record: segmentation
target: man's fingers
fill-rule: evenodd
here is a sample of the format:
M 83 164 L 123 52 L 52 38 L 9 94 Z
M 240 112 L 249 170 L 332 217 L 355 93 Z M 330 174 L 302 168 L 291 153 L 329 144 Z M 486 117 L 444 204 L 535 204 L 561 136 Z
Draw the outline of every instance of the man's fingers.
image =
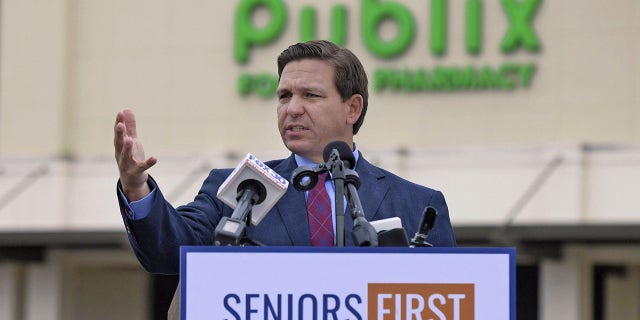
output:
M 128 172 L 128 174 L 133 175 L 137 175 L 144 174 L 144 172 L 153 166 L 157 162 L 157 158 L 151 157 L 144 161 L 140 162 L 133 160 L 133 165 L 129 168 L 131 168 Z
M 116 158 L 118 166 L 122 172 L 128 172 L 131 167 L 136 167 L 136 161 L 134 160 L 132 155 L 133 143 L 132 139 L 129 137 L 123 136 L 121 140 L 116 138 L 116 151 L 115 149 L 116 154 Z
M 157 159 L 154 157 L 150 157 L 144 161 L 143 171 L 145 171 L 150 168 L 157 163 Z
M 147 169 L 156 164 L 157 160 L 155 157 L 149 157 L 148 159 L 144 159 L 144 153 L 140 154 L 134 151 L 135 147 L 134 139 L 126 135 L 123 139 L 123 146 L 119 153 L 119 158 L 118 162 L 124 171 L 131 171 L 129 169 L 136 168 L 133 169 L 134 173 L 138 173 L 143 171 Z
M 124 143 L 125 131 L 126 130 L 124 124 L 121 122 L 117 122 L 114 128 L 114 145 L 116 150 L 116 154 L 120 152 L 122 148 Z
M 130 109 L 125 109 L 117 113 L 114 129 L 114 139 L 115 155 L 120 175 L 120 180 L 126 195 L 135 199 L 139 199 L 145 194 L 149 192 L 145 184 L 148 177 L 146 170 L 156 164 L 157 160 L 155 157 L 145 158 L 143 147 L 137 137 L 135 116 Z
M 122 159 L 127 162 L 137 163 L 135 162 L 137 162 L 135 158 L 133 148 L 134 150 L 134 142 L 133 140 L 130 136 L 126 135 L 122 138 L 123 143 L 123 147 L 121 153 Z
M 115 122 L 114 127 L 118 124 L 118 123 L 123 122 L 124 116 L 122 111 L 121 111 L 117 113 Z
M 123 118 L 123 122 L 125 126 L 126 132 L 126 134 L 134 138 L 138 137 L 137 136 L 136 123 L 135 117 L 131 109 L 124 109 L 122 112 Z

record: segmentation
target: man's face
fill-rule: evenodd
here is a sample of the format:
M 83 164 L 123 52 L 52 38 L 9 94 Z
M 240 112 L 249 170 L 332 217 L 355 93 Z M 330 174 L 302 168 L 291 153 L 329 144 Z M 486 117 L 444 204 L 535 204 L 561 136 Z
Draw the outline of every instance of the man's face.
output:
M 352 147 L 353 143 L 353 125 L 360 115 L 362 108 L 362 96 L 356 94 L 343 102 L 334 82 L 334 68 L 329 62 L 311 59 L 304 59 L 290 62 L 283 69 L 277 91 L 278 103 L 277 111 L 278 125 L 281 137 L 286 147 L 293 152 L 318 163 L 323 161 L 322 154 L 326 144 L 336 140 L 342 140 Z

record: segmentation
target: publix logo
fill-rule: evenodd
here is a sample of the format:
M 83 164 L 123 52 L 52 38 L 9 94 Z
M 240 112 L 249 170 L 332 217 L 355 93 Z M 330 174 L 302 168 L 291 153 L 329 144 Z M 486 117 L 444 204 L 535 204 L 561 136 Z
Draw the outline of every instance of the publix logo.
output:
M 483 48 L 483 26 L 491 21 L 485 21 L 483 0 L 464 0 L 464 20 L 453 22 L 464 24 L 464 49 L 469 56 L 478 56 L 488 50 L 498 50 L 506 60 L 498 65 L 437 65 L 429 67 L 399 67 L 374 69 L 370 75 L 373 91 L 380 92 L 408 93 L 495 90 L 509 91 L 530 87 L 536 71 L 535 61 L 521 62 L 509 61 L 509 55 L 518 51 L 538 53 L 541 47 L 541 42 L 534 28 L 534 19 L 542 0 L 499 0 L 503 15 L 507 22 L 498 48 Z M 402 57 L 415 41 L 416 29 L 416 19 L 413 13 L 402 1 L 360 0 L 356 13 L 360 15 L 359 26 L 350 20 L 346 4 L 335 4 L 330 11 L 329 40 L 339 45 L 349 47 L 347 38 L 348 28 L 359 28 L 360 40 L 368 52 L 382 60 L 402 61 Z M 297 14 L 297 20 L 288 10 L 284 0 L 241 0 L 236 8 L 234 33 L 234 58 L 237 64 L 245 65 L 250 63 L 253 48 L 270 45 L 280 38 L 292 20 L 299 21 L 299 42 L 316 39 L 316 31 L 327 26 L 317 26 L 317 10 L 312 6 L 303 6 Z M 433 57 L 442 57 L 446 55 L 449 35 L 449 0 L 419 1 L 429 15 L 428 48 L 425 52 L 425 61 Z M 257 96 L 265 98 L 273 97 L 278 84 L 277 74 L 267 73 L 258 74 L 244 73 L 238 77 L 238 92 L 240 96 Z M 394 23 L 396 30 L 395 35 L 390 39 L 383 38 L 379 31 L 382 23 Z M 256 10 L 266 10 L 269 14 L 269 21 L 264 25 L 257 26 L 252 19 Z

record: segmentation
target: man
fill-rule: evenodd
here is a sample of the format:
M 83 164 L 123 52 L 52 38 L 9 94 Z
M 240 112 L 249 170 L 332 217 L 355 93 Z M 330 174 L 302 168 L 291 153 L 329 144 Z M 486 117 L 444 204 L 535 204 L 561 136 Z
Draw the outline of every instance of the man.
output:
M 368 104 L 367 78 L 363 66 L 354 54 L 327 41 L 313 41 L 289 46 L 278 58 L 279 85 L 277 91 L 278 104 L 277 109 L 278 128 L 284 144 L 293 153 L 289 158 L 265 162 L 268 166 L 289 180 L 293 170 L 299 166 L 323 162 L 323 150 L 328 143 L 338 140 L 346 142 L 352 148 L 356 161 L 355 169 L 361 181 L 359 192 L 365 215 L 369 221 L 399 216 L 409 235 L 415 234 L 425 206 L 433 206 L 439 211 L 436 223 L 427 240 L 435 246 L 455 246 L 455 239 L 449 218 L 447 206 L 441 192 L 411 183 L 369 163 L 361 156 L 353 139 L 363 122 Z M 153 157 L 145 158 L 141 142 L 137 138 L 135 118 L 130 109 L 118 113 L 114 130 L 115 153 L 120 175 L 117 193 L 124 222 L 133 248 L 142 265 L 150 272 L 173 274 L 178 273 L 179 245 L 211 245 L 213 233 L 217 224 L 223 216 L 230 216 L 234 211 L 215 197 L 218 189 L 233 169 L 213 169 L 193 202 L 174 209 L 164 198 L 156 183 L 145 171 L 158 161 Z M 307 195 L 290 187 L 285 194 L 258 225 L 249 227 L 248 234 L 254 240 L 270 246 L 305 246 L 312 245 L 309 218 L 307 214 Z M 351 230 L 353 220 L 345 218 L 345 230 Z M 330 180 L 324 184 L 331 190 L 333 187 Z M 348 235 L 344 244 L 353 245 Z M 324 191 L 333 197 L 330 191 Z

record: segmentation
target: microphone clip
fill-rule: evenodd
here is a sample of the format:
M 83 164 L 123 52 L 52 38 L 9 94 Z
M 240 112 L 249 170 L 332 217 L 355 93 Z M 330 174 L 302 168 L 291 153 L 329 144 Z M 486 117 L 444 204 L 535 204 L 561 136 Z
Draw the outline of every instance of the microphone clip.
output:
M 315 166 L 301 166 L 295 169 L 292 174 L 292 183 L 295 189 L 299 191 L 307 191 L 313 189 L 317 183 L 318 179 L 318 175 L 329 170 L 325 164 L 319 164 Z
M 234 218 L 225 216 L 221 219 L 214 232 L 214 245 L 219 246 L 239 246 L 243 245 L 246 239 L 247 229 L 247 222 Z

